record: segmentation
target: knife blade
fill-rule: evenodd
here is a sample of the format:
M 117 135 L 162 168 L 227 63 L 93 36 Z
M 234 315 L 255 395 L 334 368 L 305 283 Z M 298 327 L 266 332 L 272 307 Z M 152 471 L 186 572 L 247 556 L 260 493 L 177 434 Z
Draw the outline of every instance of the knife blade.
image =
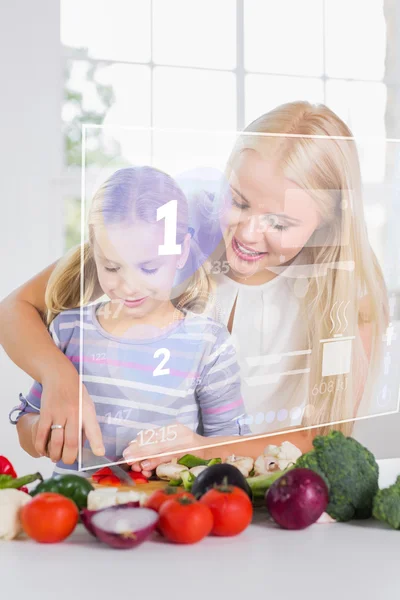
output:
M 94 455 L 88 448 L 83 448 L 82 453 L 82 461 L 87 464 L 98 466 L 100 468 L 109 467 L 113 474 L 115 475 L 128 486 L 132 487 L 136 486 L 136 483 L 122 467 L 118 465 L 112 464 L 111 465 L 112 461 L 105 457 L 101 457 Z

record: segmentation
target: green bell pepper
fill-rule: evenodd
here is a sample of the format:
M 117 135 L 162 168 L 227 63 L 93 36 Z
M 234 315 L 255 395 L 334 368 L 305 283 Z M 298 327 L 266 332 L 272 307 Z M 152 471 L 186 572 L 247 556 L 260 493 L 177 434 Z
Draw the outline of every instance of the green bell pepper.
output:
M 74 501 L 80 511 L 81 510 L 87 507 L 87 498 L 90 491 L 94 490 L 94 489 L 90 482 L 85 478 L 77 475 L 72 474 L 70 475 L 56 475 L 51 478 L 44 481 L 37 486 L 31 493 L 32 497 L 40 493 L 49 492 L 60 494 Z
M 178 464 L 183 465 L 190 469 L 191 468 L 199 466 L 210 466 L 221 463 L 221 459 L 219 458 L 207 459 L 203 459 L 191 454 L 186 454 L 180 458 L 177 462 Z

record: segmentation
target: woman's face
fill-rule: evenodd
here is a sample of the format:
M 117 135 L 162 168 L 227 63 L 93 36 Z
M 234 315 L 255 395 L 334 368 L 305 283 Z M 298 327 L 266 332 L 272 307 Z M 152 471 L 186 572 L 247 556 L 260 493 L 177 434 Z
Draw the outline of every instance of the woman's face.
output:
M 182 251 L 180 255 L 165 256 L 158 254 L 159 246 L 164 244 L 164 225 L 160 223 L 149 223 L 139 220 L 129 226 L 111 225 L 106 228 L 102 227 L 96 227 L 93 251 L 100 285 L 104 293 L 109 297 L 113 304 L 118 304 L 122 315 L 137 318 L 143 318 L 159 307 L 161 303 L 169 301 L 171 297 L 171 291 L 177 268 L 183 266 L 186 260 L 189 249 L 188 236 L 182 245 Z
M 226 258 L 234 274 L 245 280 L 256 277 L 258 281 L 264 272 L 269 279 L 268 268 L 282 265 L 292 260 L 305 245 L 320 223 L 320 217 L 313 198 L 293 182 L 282 175 L 273 161 L 264 160 L 255 150 L 245 150 L 239 155 L 229 179 L 232 196 L 232 205 L 222 224 L 226 247 Z

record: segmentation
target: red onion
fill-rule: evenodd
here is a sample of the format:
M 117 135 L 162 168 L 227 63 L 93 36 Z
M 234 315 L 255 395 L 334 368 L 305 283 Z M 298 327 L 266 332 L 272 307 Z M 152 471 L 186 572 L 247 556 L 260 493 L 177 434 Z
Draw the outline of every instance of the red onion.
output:
M 266 495 L 266 505 L 269 512 L 274 521 L 284 528 L 293 530 L 306 528 L 317 520 L 326 509 L 329 499 L 328 489 L 323 479 L 316 473 L 310 469 L 302 468 L 297 468 L 289 471 L 272 484 Z
M 96 514 L 90 515 L 90 529 L 99 540 L 114 548 L 121 549 L 129 549 L 138 545 L 148 538 L 155 529 L 158 523 L 159 517 L 156 511 L 146 508 L 134 507 L 130 507 L 126 505 L 117 505 L 97 511 Z
M 92 517 L 103 510 L 110 507 L 106 507 L 101 509 L 97 510 L 82 509 L 80 513 L 81 522 L 85 527 L 89 533 L 96 537 L 95 533 L 92 526 Z M 125 504 L 119 505 L 122 508 L 135 508 L 140 506 L 139 500 L 134 502 L 130 502 Z

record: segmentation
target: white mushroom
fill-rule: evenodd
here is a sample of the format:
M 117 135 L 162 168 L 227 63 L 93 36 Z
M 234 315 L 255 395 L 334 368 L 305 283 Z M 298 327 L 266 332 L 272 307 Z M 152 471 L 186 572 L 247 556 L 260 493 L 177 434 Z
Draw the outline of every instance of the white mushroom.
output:
M 286 468 L 291 464 L 295 464 L 298 459 L 302 454 L 302 452 L 295 445 L 288 441 L 284 441 L 280 448 L 280 452 L 278 456 L 280 469 L 282 470 Z
M 206 465 L 201 465 L 197 466 L 190 468 L 190 472 L 196 477 L 203 471 L 208 468 Z
M 254 467 L 254 473 L 256 476 L 279 470 L 278 459 L 275 457 L 270 455 L 264 456 L 266 455 L 261 455 L 255 460 Z
M 254 465 L 255 476 L 279 470 L 283 470 L 292 464 L 294 464 L 301 455 L 301 451 L 294 445 L 290 442 L 284 441 L 281 446 L 269 445 L 265 448 L 264 453 L 257 458 Z
M 180 474 L 182 471 L 186 471 L 189 469 L 185 466 L 172 462 L 169 463 L 161 464 L 156 469 L 156 474 L 158 478 L 164 480 L 168 481 L 173 480 L 180 480 L 181 478 Z
M 0 492 L 0 540 L 11 540 L 18 536 L 22 529 L 20 518 L 20 509 L 33 499 L 28 494 L 16 489 L 2 489 Z
M 254 460 L 250 457 L 241 456 L 237 456 L 233 454 L 233 455 L 226 457 L 225 463 L 235 466 L 242 473 L 244 477 L 248 477 L 254 465 Z

